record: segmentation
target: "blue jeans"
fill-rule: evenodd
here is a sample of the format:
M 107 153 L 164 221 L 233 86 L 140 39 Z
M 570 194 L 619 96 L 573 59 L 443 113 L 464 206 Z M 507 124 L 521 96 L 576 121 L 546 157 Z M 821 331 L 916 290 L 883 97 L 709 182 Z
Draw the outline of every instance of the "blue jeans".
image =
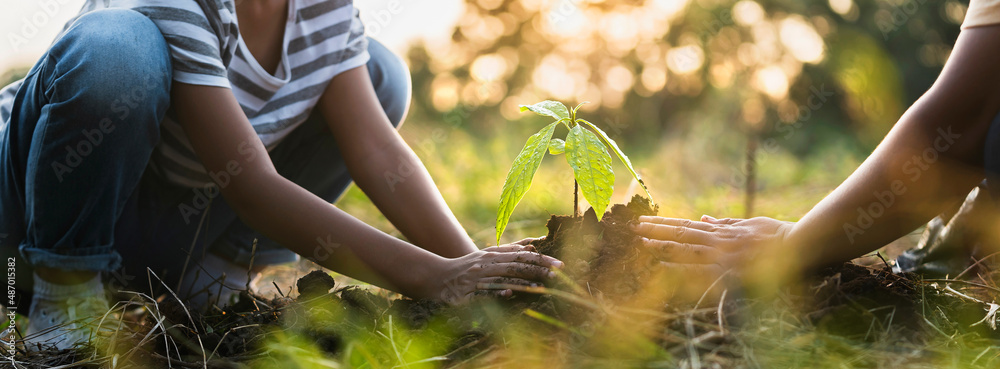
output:
M 18 251 L 30 265 L 72 270 L 120 271 L 125 275 L 145 274 L 147 266 L 168 280 L 176 280 L 189 254 L 195 263 L 208 251 L 237 262 L 248 263 L 254 238 L 259 240 L 254 263 L 258 265 L 294 261 L 294 254 L 246 226 L 220 196 L 207 196 L 205 191 L 170 185 L 146 169 L 152 152 L 160 138 L 159 124 L 170 107 L 171 66 L 167 45 L 155 24 L 137 12 L 114 9 L 91 12 L 79 18 L 33 67 L 18 90 L 9 121 L 0 133 L 0 249 L 6 257 Z M 332 203 L 353 183 L 329 129 L 317 112 L 269 153 L 280 174 Z M 391 122 L 397 127 L 405 116 L 410 100 L 409 72 L 401 60 L 376 41 L 370 39 L 368 68 L 380 102 Z M 183 204 L 209 204 L 194 217 L 180 210 Z

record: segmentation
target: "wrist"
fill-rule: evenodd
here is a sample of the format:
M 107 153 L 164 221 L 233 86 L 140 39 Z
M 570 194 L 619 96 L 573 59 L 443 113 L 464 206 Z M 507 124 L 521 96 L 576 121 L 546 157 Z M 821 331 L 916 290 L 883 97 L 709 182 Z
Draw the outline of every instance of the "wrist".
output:
M 438 255 L 444 258 L 458 258 L 479 251 L 478 246 L 473 242 L 471 238 L 465 237 L 446 243 L 437 251 Z
M 830 264 L 828 253 L 825 249 L 825 246 L 814 230 L 807 229 L 807 225 L 801 222 L 791 223 L 780 248 L 779 253 L 788 260 L 796 260 L 794 267 L 789 269 L 794 269 L 793 275 L 797 278 L 808 276 L 817 269 Z
M 437 254 L 427 262 L 418 264 L 411 278 L 404 294 L 412 298 L 436 300 L 440 298 L 441 292 L 445 285 L 447 271 L 454 259 L 444 257 Z

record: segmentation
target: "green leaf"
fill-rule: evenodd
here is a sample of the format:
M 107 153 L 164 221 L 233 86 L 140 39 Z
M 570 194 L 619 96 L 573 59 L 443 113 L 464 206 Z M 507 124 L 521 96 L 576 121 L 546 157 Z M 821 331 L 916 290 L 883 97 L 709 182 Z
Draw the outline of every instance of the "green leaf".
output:
M 602 218 L 612 196 L 615 177 L 611 163 L 611 158 L 605 146 L 595 134 L 579 125 L 571 129 L 566 139 L 565 147 L 567 159 L 574 172 L 580 191 L 595 210 L 598 221 Z
M 614 151 L 618 157 L 625 165 L 633 176 L 643 189 L 650 201 L 655 203 L 644 182 L 636 171 L 628 158 L 619 147 L 614 140 L 609 137 L 606 132 L 602 130 L 592 123 L 582 119 L 578 119 L 578 121 L 584 123 L 598 134 L 602 141 Z
M 589 101 L 586 101 L 579 103 L 576 107 L 572 109 L 573 114 L 575 115 L 576 112 L 584 105 L 590 103 Z
M 554 117 L 557 120 L 570 119 L 570 113 L 566 106 L 560 102 L 548 100 L 531 105 L 520 105 L 520 112 L 529 111 L 529 110 L 539 115 Z
M 565 142 L 561 139 L 555 138 L 550 141 L 549 146 L 549 153 L 552 155 L 557 155 L 565 153 Z
M 528 139 L 524 147 L 515 159 L 505 181 L 503 188 L 497 215 L 497 242 L 499 243 L 500 238 L 506 227 L 513 210 L 530 187 L 533 177 L 539 166 L 549 145 L 551 137 L 558 122 L 553 122 L 542 129 Z

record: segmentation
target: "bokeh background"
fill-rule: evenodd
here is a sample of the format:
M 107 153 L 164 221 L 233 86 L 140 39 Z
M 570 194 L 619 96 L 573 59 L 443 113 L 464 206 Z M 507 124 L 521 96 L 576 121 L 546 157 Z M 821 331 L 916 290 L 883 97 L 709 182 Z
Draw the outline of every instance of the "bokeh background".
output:
M 882 0 L 857 2 L 853 0 L 663 0 L 635 1 L 547 0 L 357 0 L 370 34 L 388 45 L 406 60 L 412 70 L 414 100 L 402 134 L 421 157 L 464 226 L 480 245 L 495 243 L 495 211 L 508 167 L 528 136 L 548 121 L 540 117 L 520 113 L 517 106 L 552 98 L 573 105 L 587 100 L 580 115 L 605 129 L 632 159 L 661 208 L 661 215 L 679 217 L 764 215 L 795 221 L 861 163 L 908 106 L 930 87 L 950 52 L 969 2 L 965 1 Z M 0 83 L 20 78 L 82 4 L 82 0 L 4 1 L 0 22 Z M 561 157 L 547 157 L 532 187 L 512 217 L 504 241 L 543 234 L 547 215 L 572 213 L 572 172 Z M 395 232 L 356 187 L 337 204 L 361 219 Z M 613 202 L 622 202 L 637 191 L 621 163 L 616 163 L 617 181 Z
M 538 116 L 519 112 L 518 106 L 554 98 L 572 106 L 588 100 L 579 114 L 611 134 L 645 178 L 663 216 L 694 218 L 707 214 L 719 217 L 763 215 L 795 221 L 860 165 L 905 110 L 932 85 L 948 57 L 969 3 L 967 0 L 358 0 L 370 36 L 380 39 L 409 63 L 413 80 L 413 105 L 400 132 L 420 156 L 460 221 L 480 246 L 495 243 L 496 205 L 510 164 L 530 135 L 549 122 Z M 900 362 L 922 361 L 926 365 L 906 367 L 956 368 L 996 365 L 996 336 L 967 334 L 956 326 L 995 315 L 995 303 L 968 303 L 967 309 L 921 301 L 924 314 L 919 317 L 935 330 L 909 331 L 905 324 L 894 323 L 895 309 L 885 326 L 873 318 L 863 341 L 850 340 L 817 328 L 805 314 L 810 312 L 784 294 L 740 301 L 741 324 L 723 329 L 723 317 L 698 318 L 715 307 L 664 313 L 618 310 L 602 323 L 584 322 L 600 329 L 592 342 L 600 350 L 580 352 L 544 325 L 565 326 L 557 320 L 519 314 L 490 316 L 505 323 L 500 336 L 512 367 L 622 367 L 621 358 L 641 358 L 634 362 L 665 367 L 699 367 L 699 363 L 747 363 L 737 367 L 903 367 Z M 83 0 L 0 0 L 0 84 L 20 78 L 78 9 Z M 324 319 L 349 327 L 343 333 L 351 348 L 341 359 L 345 367 L 379 367 L 379 363 L 433 363 L 446 347 L 436 347 L 450 332 L 448 327 L 409 332 L 393 327 L 392 316 L 377 322 L 378 330 L 352 328 L 353 319 Z M 502 241 L 543 235 L 549 214 L 571 214 L 573 201 L 573 173 L 562 157 L 546 157 L 531 189 L 516 209 Z M 269 339 L 269 350 L 290 366 L 310 367 L 327 362 L 310 337 L 297 330 L 276 330 Z M 352 188 L 337 205 L 358 218 L 398 235 L 359 189 Z M 291 290 L 296 279 L 316 266 L 306 262 L 272 270 L 261 287 L 263 296 Z M 616 162 L 617 182 L 612 202 L 622 202 L 639 192 L 624 167 Z M 697 353 L 694 323 L 714 334 L 718 318 L 719 347 Z M 829 320 L 834 328 L 852 320 Z

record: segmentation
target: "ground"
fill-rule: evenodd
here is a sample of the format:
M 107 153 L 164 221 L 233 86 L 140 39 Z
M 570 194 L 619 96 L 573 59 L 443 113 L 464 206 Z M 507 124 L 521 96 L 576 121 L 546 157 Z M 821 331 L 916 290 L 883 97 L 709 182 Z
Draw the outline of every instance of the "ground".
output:
M 614 205 L 599 223 L 592 210 L 579 217 L 551 216 L 546 239 L 536 245 L 539 251 L 562 258 L 568 263 L 558 281 L 543 289 L 527 289 L 504 301 L 481 300 L 456 308 L 429 301 L 413 301 L 378 289 L 340 284 L 326 272 L 312 271 L 296 281 L 297 297 L 242 295 L 240 302 L 223 310 L 200 314 L 190 312 L 168 295 L 155 300 L 134 294 L 133 305 L 119 311 L 123 328 L 112 339 L 110 349 L 48 350 L 25 352 L 17 367 L 208 367 L 212 368 L 323 367 L 664 367 L 706 368 L 847 367 L 985 367 L 1000 365 L 1000 336 L 995 329 L 996 293 L 989 268 L 976 267 L 976 278 L 928 280 L 914 273 L 893 274 L 887 262 L 865 266 L 851 263 L 819 271 L 813 279 L 765 297 L 735 292 L 696 299 L 677 299 L 685 281 L 663 280 L 649 266 L 652 258 L 635 246 L 626 226 L 639 215 L 657 213 L 646 200 L 637 197 L 628 205 Z

